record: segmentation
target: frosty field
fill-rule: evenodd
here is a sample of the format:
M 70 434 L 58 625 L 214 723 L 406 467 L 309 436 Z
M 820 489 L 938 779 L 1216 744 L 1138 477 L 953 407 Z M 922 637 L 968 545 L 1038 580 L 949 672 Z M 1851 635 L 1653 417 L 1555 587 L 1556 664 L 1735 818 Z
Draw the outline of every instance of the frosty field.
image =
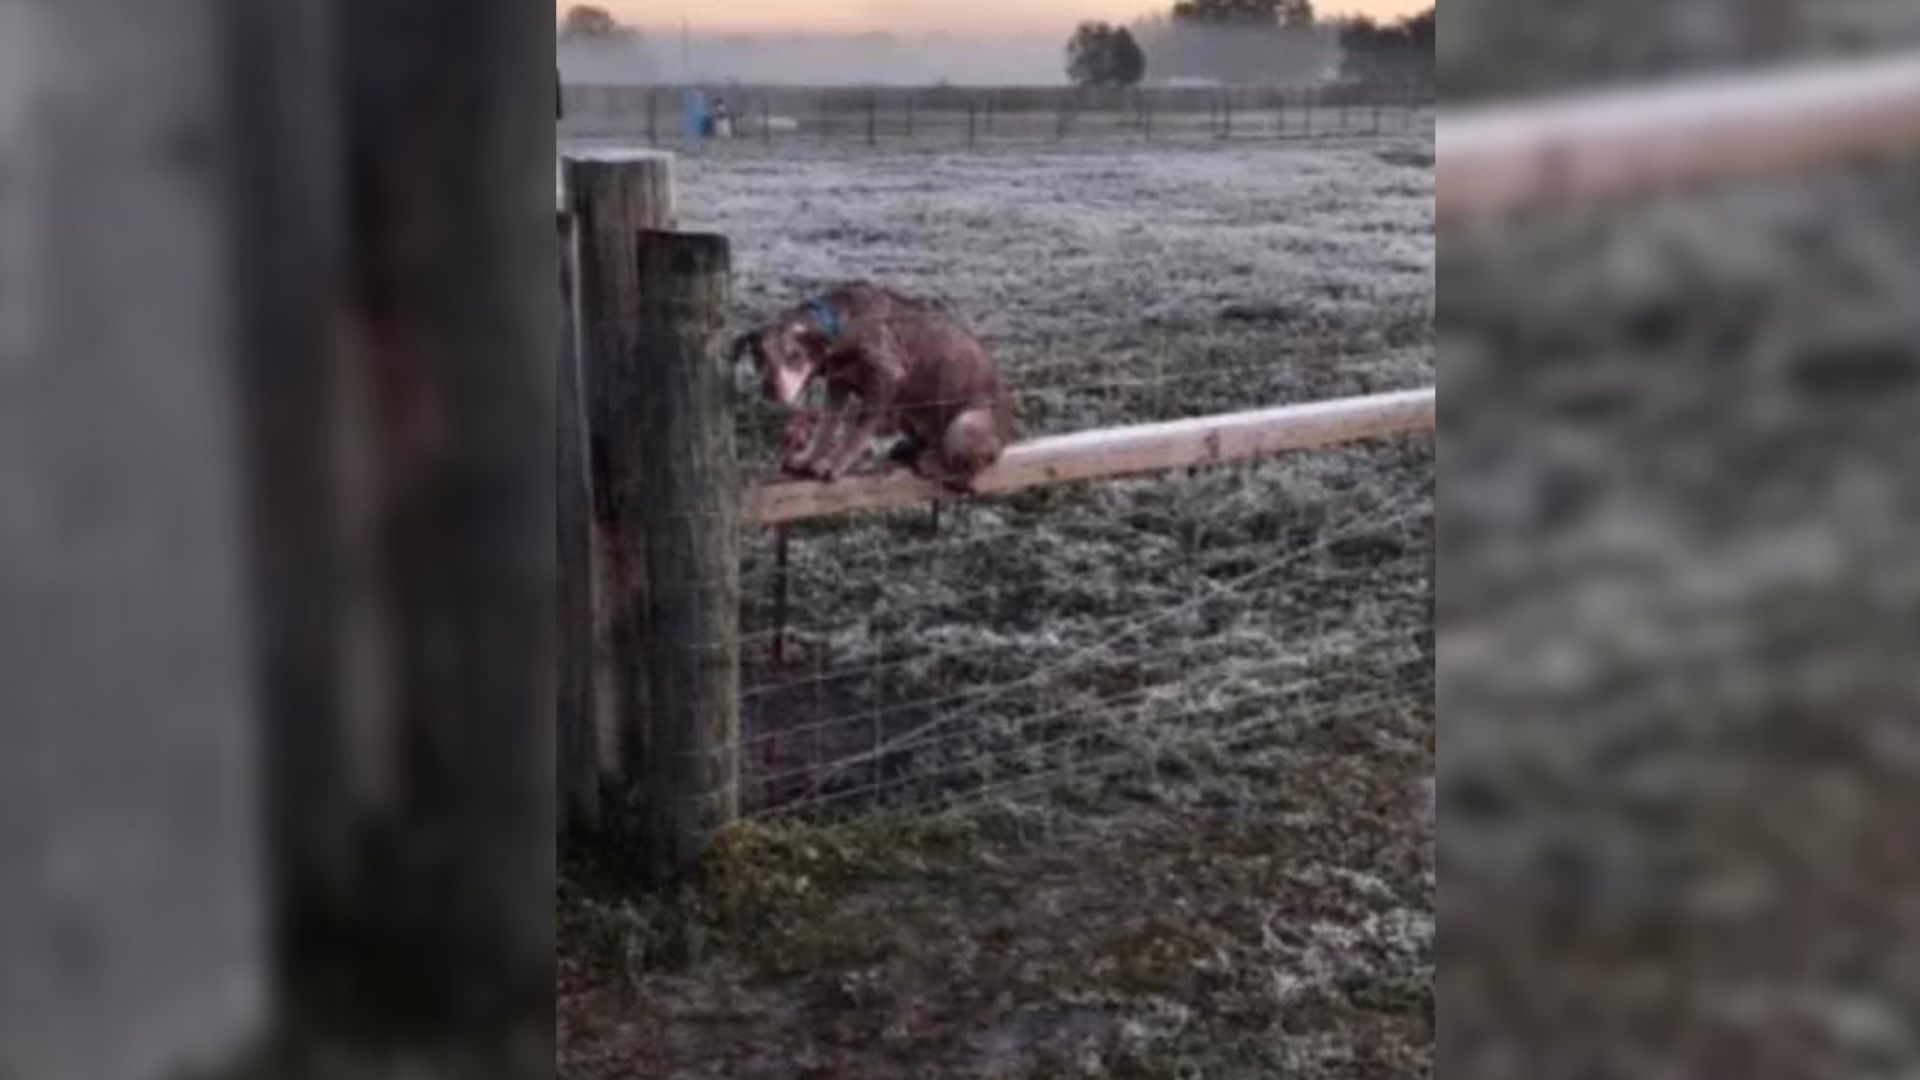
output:
M 1054 490 L 948 508 L 795 526 L 791 538 L 791 639 L 773 658 L 771 537 L 749 536 L 744 567 L 743 808 L 764 819 L 728 837 L 705 882 L 677 898 L 642 897 L 605 868 L 573 864 L 562 883 L 562 1066 L 568 1076 L 1111 1076 L 1424 1075 L 1431 1055 L 1433 866 L 1419 780 L 1433 771 L 1431 691 L 1424 658 L 1432 441 L 1418 438 L 1342 449 L 1253 466 Z M 1014 387 L 1024 436 L 1430 385 L 1434 377 L 1432 135 L 1164 147 L 1116 144 L 875 153 L 864 147 L 725 145 L 678 161 L 680 227 L 730 236 L 740 322 L 862 276 L 945 304 L 992 347 Z M 764 473 L 777 416 L 752 403 L 742 406 L 742 461 Z

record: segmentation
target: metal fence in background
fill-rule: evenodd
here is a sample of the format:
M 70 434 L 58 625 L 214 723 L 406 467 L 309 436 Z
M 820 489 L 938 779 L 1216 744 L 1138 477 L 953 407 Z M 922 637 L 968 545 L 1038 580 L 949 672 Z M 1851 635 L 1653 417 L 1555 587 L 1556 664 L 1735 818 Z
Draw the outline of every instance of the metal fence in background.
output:
M 1183 87 L 1103 88 L 1045 87 L 714 87 L 569 85 L 562 88 L 561 135 L 572 138 L 620 138 L 664 145 L 686 139 L 683 109 L 687 91 L 698 88 L 709 104 L 725 101 L 733 140 L 767 144 L 795 142 L 950 145 L 1101 138 L 1155 139 L 1242 139 L 1366 135 L 1432 130 L 1434 102 L 1431 86 L 1384 84 L 1334 85 L 1315 87 Z

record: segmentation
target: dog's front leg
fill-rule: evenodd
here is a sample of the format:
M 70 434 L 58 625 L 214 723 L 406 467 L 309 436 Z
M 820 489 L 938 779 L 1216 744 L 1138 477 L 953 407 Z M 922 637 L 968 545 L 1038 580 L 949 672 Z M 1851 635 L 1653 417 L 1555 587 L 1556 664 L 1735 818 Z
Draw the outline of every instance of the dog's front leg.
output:
M 849 413 L 850 429 L 833 454 L 815 468 L 815 475 L 824 481 L 830 481 L 841 475 L 870 445 L 887 423 L 893 408 L 893 394 L 890 385 L 884 383 L 871 387 L 860 395 L 858 411 Z
M 864 404 L 851 418 L 850 429 L 837 448 L 823 463 L 816 464 L 813 473 L 823 481 L 830 481 L 841 475 L 866 449 L 882 428 L 885 414 L 882 410 Z
M 813 475 L 817 464 L 831 452 L 840 428 L 845 424 L 851 403 L 849 394 L 828 387 L 826 407 L 815 417 L 811 438 L 806 447 L 783 464 L 787 472 L 801 476 Z

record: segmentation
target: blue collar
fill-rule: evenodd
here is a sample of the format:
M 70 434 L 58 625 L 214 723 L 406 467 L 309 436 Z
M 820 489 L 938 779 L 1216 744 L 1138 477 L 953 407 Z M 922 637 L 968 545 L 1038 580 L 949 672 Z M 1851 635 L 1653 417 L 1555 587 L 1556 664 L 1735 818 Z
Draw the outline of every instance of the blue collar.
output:
M 816 298 L 805 302 L 803 308 L 821 331 L 830 341 L 840 338 L 843 328 L 842 321 L 838 313 L 822 299 Z

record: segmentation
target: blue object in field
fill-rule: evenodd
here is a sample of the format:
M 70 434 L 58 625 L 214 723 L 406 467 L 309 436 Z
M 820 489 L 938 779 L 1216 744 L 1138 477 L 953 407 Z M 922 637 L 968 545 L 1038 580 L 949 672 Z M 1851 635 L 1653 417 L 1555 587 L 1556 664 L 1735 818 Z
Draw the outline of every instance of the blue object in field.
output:
M 683 92 L 683 136 L 689 139 L 698 139 L 707 134 L 710 129 L 708 106 L 703 93 L 696 89 L 688 89 Z

